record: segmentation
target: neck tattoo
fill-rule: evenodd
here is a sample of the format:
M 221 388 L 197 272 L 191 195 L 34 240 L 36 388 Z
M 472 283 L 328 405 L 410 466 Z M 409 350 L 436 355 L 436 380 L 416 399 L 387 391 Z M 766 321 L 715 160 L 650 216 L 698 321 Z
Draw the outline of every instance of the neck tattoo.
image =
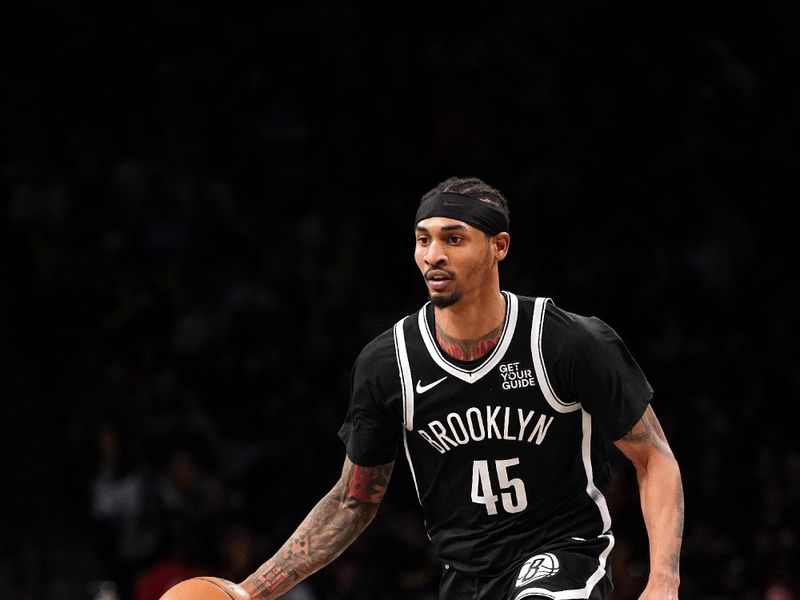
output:
M 470 361 L 478 359 L 484 356 L 498 345 L 502 332 L 503 325 L 502 322 L 499 326 L 486 334 L 476 339 L 463 340 L 452 337 L 447 334 L 436 324 L 436 338 L 439 345 L 444 352 L 450 356 L 459 360 L 466 361 Z

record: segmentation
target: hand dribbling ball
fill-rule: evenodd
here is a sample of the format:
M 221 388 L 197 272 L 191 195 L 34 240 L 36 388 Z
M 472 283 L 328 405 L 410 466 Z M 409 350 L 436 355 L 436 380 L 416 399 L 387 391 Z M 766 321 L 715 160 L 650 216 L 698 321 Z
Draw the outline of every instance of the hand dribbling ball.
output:
M 171 587 L 161 596 L 160 600 L 250 600 L 250 595 L 239 585 L 221 578 L 206 576 L 198 576 L 180 582 Z

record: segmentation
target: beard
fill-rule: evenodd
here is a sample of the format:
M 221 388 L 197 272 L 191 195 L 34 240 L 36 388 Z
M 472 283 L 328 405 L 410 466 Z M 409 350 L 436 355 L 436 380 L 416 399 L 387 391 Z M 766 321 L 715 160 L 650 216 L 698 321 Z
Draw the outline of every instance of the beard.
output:
M 455 304 L 460 300 L 462 296 L 462 292 L 454 292 L 447 295 L 430 295 L 430 300 L 432 304 L 436 307 L 441 309 L 449 307 Z

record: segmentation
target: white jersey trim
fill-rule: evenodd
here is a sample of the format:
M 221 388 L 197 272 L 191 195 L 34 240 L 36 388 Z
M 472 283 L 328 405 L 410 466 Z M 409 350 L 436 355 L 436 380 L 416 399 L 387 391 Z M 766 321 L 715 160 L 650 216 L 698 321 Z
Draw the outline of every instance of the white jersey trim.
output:
M 557 395 L 550 382 L 545 365 L 542 350 L 542 335 L 547 303 L 552 302 L 550 298 L 539 297 L 535 299 L 531 335 L 531 349 L 535 373 L 541 390 L 546 400 L 554 410 L 560 413 L 566 413 L 574 411 L 581 407 L 580 402 L 564 402 Z
M 427 303 L 418 313 L 418 324 L 424 342 L 431 357 L 438 366 L 446 372 L 463 381 L 470 384 L 479 380 L 493 369 L 502 359 L 512 340 L 518 316 L 518 299 L 514 294 L 507 292 L 502 292 L 506 298 L 506 315 L 500 341 L 484 362 L 474 369 L 469 370 L 451 363 L 442 352 L 431 333 L 427 318 Z
M 414 388 L 408 356 L 403 325 L 408 316 L 394 324 L 393 332 L 396 357 L 398 364 L 402 396 L 403 414 L 403 421 L 404 427 L 408 430 L 413 430 L 414 404 Z
M 593 474 L 593 467 L 591 457 L 592 421 L 591 415 L 582 409 L 582 430 L 583 434 L 582 441 L 582 459 L 587 480 L 586 492 L 598 507 L 603 524 L 603 533 L 608 532 L 611 527 L 611 518 L 606 499 L 594 483 Z
M 406 458 L 410 471 L 419 503 L 421 504 L 421 497 L 419 491 L 419 486 L 417 480 L 416 473 L 414 468 L 414 464 L 411 458 L 410 450 L 408 446 L 408 442 L 407 438 L 408 432 L 404 428 L 403 435 L 403 441 Z M 430 535 L 428 535 L 428 536 L 430 540 Z M 426 529 L 427 532 L 427 526 Z

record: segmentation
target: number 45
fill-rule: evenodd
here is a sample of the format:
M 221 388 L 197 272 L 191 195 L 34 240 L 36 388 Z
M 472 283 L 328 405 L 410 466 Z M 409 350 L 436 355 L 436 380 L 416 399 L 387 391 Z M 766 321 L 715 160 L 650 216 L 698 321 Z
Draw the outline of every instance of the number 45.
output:
M 527 506 L 527 498 L 523 481 L 517 477 L 509 479 L 507 469 L 512 466 L 520 464 L 519 457 L 505 460 L 498 460 L 494 462 L 499 489 L 513 489 L 516 496 L 516 503 L 511 492 L 501 492 L 500 498 L 504 510 L 509 513 L 517 513 L 523 511 Z M 475 460 L 473 464 L 473 469 L 471 498 L 474 503 L 485 505 L 488 515 L 494 515 L 498 513 L 497 505 L 498 496 L 494 494 L 488 461 L 484 460 Z

